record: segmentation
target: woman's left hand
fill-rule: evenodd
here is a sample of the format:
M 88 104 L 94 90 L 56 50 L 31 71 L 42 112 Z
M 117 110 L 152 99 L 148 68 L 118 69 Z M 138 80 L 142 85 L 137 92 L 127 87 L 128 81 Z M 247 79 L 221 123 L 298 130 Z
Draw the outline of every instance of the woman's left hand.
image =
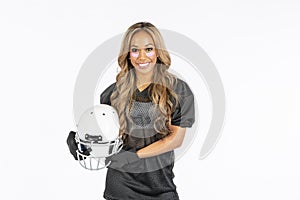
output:
M 115 168 L 121 168 L 126 165 L 137 161 L 140 160 L 140 159 L 136 153 L 137 152 L 127 151 L 126 151 L 122 149 L 120 152 L 111 156 L 106 158 L 105 163 L 106 164 L 110 163 L 108 167 Z

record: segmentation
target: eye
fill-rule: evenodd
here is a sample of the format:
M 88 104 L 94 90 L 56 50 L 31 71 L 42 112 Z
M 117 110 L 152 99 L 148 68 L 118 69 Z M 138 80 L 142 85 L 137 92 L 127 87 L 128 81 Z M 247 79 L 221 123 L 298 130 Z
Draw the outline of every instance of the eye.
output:
M 132 48 L 131 51 L 134 52 L 138 52 L 138 49 L 136 48 Z
M 154 48 L 150 47 L 145 49 L 147 50 L 145 51 L 149 52 L 153 50 L 153 49 Z

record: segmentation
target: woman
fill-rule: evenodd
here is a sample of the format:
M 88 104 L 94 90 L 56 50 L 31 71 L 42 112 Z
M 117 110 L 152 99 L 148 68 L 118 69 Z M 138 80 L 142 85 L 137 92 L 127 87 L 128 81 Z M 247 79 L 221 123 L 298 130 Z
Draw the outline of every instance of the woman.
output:
M 124 146 L 121 152 L 110 157 L 105 161 L 110 162 L 107 172 L 106 181 L 106 187 L 104 193 L 104 198 L 110 200 L 132 200 L 136 199 L 141 200 L 175 200 L 179 199 L 173 179 L 174 154 L 173 150 L 182 144 L 187 127 L 191 127 L 194 122 L 194 106 L 193 95 L 188 85 L 183 81 L 168 72 L 171 62 L 169 53 L 166 49 L 162 36 L 156 27 L 150 23 L 144 22 L 140 22 L 129 27 L 124 36 L 121 47 L 120 53 L 118 59 L 118 63 L 121 69 L 116 78 L 116 82 L 107 88 L 101 95 L 100 102 L 106 104 L 113 106 L 118 112 L 120 123 L 120 133 L 123 140 Z

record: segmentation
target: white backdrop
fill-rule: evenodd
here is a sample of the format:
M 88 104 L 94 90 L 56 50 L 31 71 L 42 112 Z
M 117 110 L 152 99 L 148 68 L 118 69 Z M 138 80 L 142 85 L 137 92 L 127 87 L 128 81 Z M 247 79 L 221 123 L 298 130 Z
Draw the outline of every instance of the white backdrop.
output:
M 201 132 L 189 150 L 175 165 L 175 182 L 182 200 L 198 199 L 211 200 L 229 199 L 234 200 L 262 200 L 266 199 L 279 200 L 283 199 L 296 200 L 300 199 L 300 155 L 299 135 L 300 105 L 299 77 L 300 27 L 300 2 L 295 0 L 257 0 L 165 1 L 78 1 L 15 0 L 0 3 L 0 19 L 1 25 L 0 38 L 1 140 L 1 160 L 0 169 L 1 199 L 9 200 L 14 199 L 48 200 L 59 199 L 102 199 L 105 181 L 105 171 L 93 172 L 86 171 L 73 160 L 68 151 L 66 140 L 68 132 L 75 129 L 72 110 L 74 84 L 82 63 L 93 50 L 103 42 L 113 36 L 123 32 L 132 24 L 139 21 L 150 21 L 159 28 L 172 30 L 184 34 L 199 44 L 208 54 L 215 64 L 222 78 L 226 95 L 226 119 L 221 138 L 213 152 L 205 160 L 198 160 L 200 150 L 205 134 L 209 117 L 208 100 L 204 98 L 198 105 L 203 107 Z M 203 97 L 207 96 L 203 88 Z

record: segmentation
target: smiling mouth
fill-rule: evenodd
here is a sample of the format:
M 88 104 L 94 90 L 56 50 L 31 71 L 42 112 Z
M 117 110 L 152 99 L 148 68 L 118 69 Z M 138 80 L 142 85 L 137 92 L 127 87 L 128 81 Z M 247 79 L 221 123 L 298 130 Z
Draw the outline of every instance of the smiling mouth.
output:
M 147 67 L 149 64 L 149 62 L 145 63 L 139 63 L 138 66 L 141 67 Z

